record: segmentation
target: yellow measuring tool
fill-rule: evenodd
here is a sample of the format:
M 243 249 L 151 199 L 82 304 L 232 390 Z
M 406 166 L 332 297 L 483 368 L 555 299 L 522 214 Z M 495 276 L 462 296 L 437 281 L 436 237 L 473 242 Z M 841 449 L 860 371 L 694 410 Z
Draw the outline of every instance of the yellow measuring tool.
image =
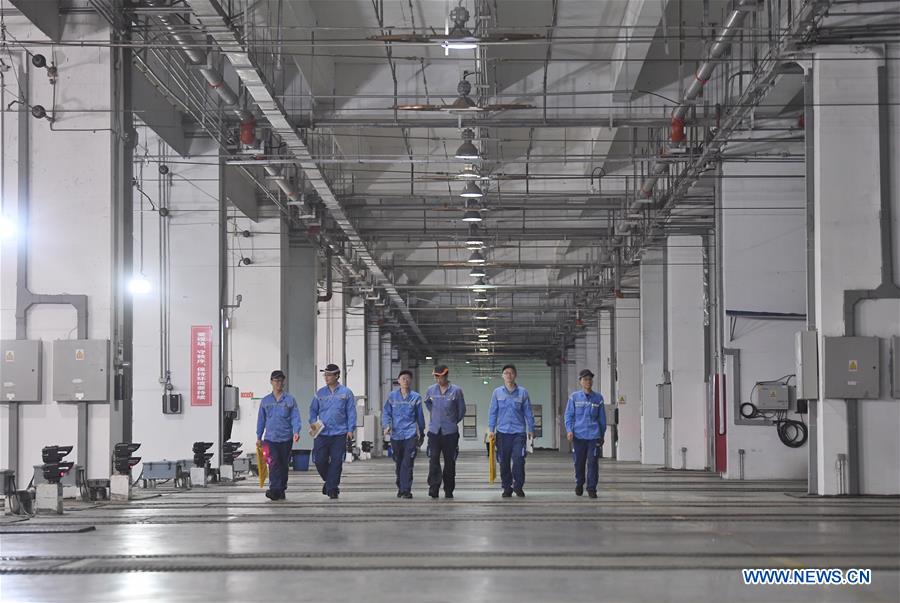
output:
M 495 439 L 490 437 L 489 444 L 489 483 L 492 484 L 495 482 L 496 476 L 495 443 Z

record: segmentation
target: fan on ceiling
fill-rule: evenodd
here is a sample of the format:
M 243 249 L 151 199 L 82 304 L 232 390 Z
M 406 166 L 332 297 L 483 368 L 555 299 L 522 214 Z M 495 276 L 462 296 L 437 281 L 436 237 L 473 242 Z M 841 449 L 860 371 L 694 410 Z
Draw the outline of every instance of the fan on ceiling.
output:
M 495 104 L 480 106 L 470 97 L 472 86 L 465 78 L 458 83 L 457 90 L 459 95 L 453 103 L 437 105 L 431 104 L 405 104 L 393 106 L 394 110 L 428 112 L 465 113 L 478 112 L 493 112 L 511 110 L 533 109 L 535 105 L 517 103 Z
M 450 11 L 449 19 L 445 24 L 445 31 L 443 35 L 426 35 L 414 33 L 408 34 L 387 34 L 369 37 L 368 40 L 396 43 L 423 44 L 440 44 L 445 50 L 445 54 L 449 54 L 449 50 L 468 50 L 475 49 L 482 43 L 487 43 L 536 40 L 546 37 L 540 34 L 512 32 L 490 32 L 475 36 L 466 25 L 470 17 L 469 11 L 461 3 Z M 454 22 L 451 28 L 450 21 Z

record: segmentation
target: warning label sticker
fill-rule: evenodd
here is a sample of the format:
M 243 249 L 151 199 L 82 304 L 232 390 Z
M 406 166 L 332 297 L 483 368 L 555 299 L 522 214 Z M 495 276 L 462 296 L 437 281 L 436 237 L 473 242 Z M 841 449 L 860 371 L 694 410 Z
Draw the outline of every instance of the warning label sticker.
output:
M 859 368 L 859 364 L 857 360 L 849 360 L 848 367 L 849 372 L 858 372 Z
M 6 362 L 14 362 L 15 360 L 15 352 L 11 350 L 7 350 L 9 351 L 6 351 L 4 356 Z

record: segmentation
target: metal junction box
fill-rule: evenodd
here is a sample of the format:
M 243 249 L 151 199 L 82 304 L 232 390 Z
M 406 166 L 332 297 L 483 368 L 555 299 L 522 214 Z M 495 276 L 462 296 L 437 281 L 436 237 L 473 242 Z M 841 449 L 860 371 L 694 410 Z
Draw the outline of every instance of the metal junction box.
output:
M 818 399 L 818 364 L 817 333 L 814 329 L 807 331 L 800 331 L 795 334 L 795 365 L 797 398 L 805 400 Z
M 658 394 L 658 418 L 668 419 L 672 418 L 672 383 L 663 383 L 661 384 L 657 384 Z
M 876 399 L 880 397 L 880 341 L 878 337 L 825 337 L 824 342 L 824 394 L 825 398 L 844 399 Z
M 108 402 L 108 384 L 109 342 L 105 340 L 55 340 L 53 346 L 53 399 L 59 402 Z
M 0 383 L 2 387 L 0 391 L 0 402 L 41 402 L 42 360 L 42 342 L 38 340 L 2 340 L 0 358 Z
M 757 383 L 756 391 L 757 393 L 756 407 L 760 410 L 788 410 L 790 399 L 788 386 L 780 383 Z

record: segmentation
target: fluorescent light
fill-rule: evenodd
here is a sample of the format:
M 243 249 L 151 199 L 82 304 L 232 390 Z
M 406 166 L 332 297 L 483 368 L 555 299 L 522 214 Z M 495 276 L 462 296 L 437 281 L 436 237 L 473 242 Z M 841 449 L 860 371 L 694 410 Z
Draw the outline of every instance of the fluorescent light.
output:
M 434 358 L 431 356 L 426 356 L 425 359 L 427 360 L 431 360 Z
M 481 277 L 486 277 L 486 272 L 483 267 L 477 266 L 470 271 L 469 275 L 474 278 Z
M 479 352 L 480 352 L 484 353 L 489 352 L 489 349 L 487 348 L 479 348 Z
M 487 291 L 487 288 L 484 279 L 480 276 L 473 285 L 469 285 L 471 290 L 476 293 L 482 293 Z
M 480 188 L 475 182 L 470 181 L 467 182 L 463 191 L 460 196 L 464 198 L 480 198 L 484 196 L 483 192 Z
M 479 334 L 478 337 L 479 339 L 484 340 L 488 339 L 490 335 L 486 334 Z
M 477 314 L 473 317 L 477 320 L 487 320 L 490 318 L 485 314 Z
M 478 296 L 480 297 L 476 297 L 475 301 L 480 303 L 482 302 L 486 302 L 489 300 L 485 297 Z
M 488 330 L 488 328 L 484 327 L 476 327 L 476 331 L 481 332 L 487 332 Z
M 0 215 L 0 239 L 13 239 L 17 237 L 17 232 L 18 230 L 16 222 L 10 218 L 4 215 Z
M 151 291 L 151 283 L 143 274 L 139 274 L 132 277 L 128 284 L 128 290 L 133 295 L 145 295 Z
M 485 264 L 486 260 L 482 252 L 475 250 L 467 261 L 467 263 L 474 264 Z

